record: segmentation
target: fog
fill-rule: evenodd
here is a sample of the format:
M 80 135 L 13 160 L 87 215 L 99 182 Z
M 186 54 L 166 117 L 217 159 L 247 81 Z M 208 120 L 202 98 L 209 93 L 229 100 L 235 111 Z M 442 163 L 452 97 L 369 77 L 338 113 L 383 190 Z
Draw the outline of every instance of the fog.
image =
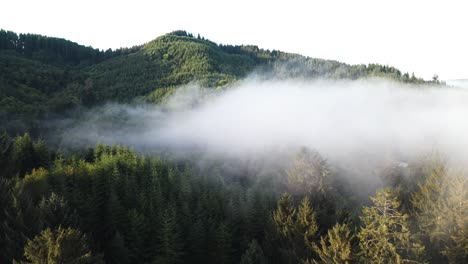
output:
M 162 106 L 144 104 L 128 105 L 109 104 L 89 111 L 77 122 L 69 124 L 65 131 L 63 144 L 93 145 L 97 142 L 129 145 L 137 149 L 148 150 L 166 149 L 182 152 L 195 149 L 220 157 L 254 158 L 292 152 L 303 146 L 316 150 L 327 159 L 344 165 L 353 163 L 371 164 L 382 162 L 406 162 L 420 156 L 436 152 L 459 164 L 464 164 L 468 159 L 468 91 L 463 89 L 443 87 L 416 86 L 377 79 L 353 81 L 309 80 L 267 80 L 254 76 L 223 90 L 200 88 L 193 84 L 182 87 Z

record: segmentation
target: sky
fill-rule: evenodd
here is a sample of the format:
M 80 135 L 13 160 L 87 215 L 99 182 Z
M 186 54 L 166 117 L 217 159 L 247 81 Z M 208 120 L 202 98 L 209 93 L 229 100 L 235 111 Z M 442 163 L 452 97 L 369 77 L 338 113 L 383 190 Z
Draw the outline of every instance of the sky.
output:
M 464 0 L 394 0 L 390 1 L 372 0 L 311 0 L 265 1 L 243 0 L 232 1 L 214 0 L 169 0 L 165 1 L 135 0 L 130 1 L 116 0 L 82 0 L 78 1 L 62 0 L 1 0 L 0 28 L 21 33 L 33 33 L 64 38 L 100 49 L 127 47 L 148 42 L 160 35 L 180 29 L 201 35 L 215 42 L 225 44 L 252 44 L 267 49 L 281 50 L 317 58 L 332 59 L 352 64 L 363 63 L 377 63 L 395 66 L 405 72 L 413 72 L 418 76 L 429 79 L 436 73 L 441 80 L 468 78 L 468 36 L 465 31 L 468 24 L 468 2 Z

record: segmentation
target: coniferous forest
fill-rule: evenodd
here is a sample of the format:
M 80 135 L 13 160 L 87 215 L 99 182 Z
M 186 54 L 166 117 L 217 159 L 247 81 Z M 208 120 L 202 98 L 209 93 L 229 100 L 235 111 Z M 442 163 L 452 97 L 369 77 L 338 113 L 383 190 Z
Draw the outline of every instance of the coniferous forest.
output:
M 196 81 L 198 85 L 222 93 L 253 72 L 268 78 L 313 80 L 317 78 L 356 80 L 378 77 L 401 83 L 444 86 L 437 79 L 426 81 L 392 67 L 377 64 L 352 65 L 250 46 L 222 45 L 184 31 L 175 31 L 140 46 L 103 51 L 62 39 L 0 30 L 0 263 L 264 263 L 468 263 L 468 210 L 467 177 L 464 172 L 450 167 L 442 156 L 432 153 L 403 164 L 389 162 L 373 171 L 374 181 L 348 175 L 360 173 L 344 165 L 333 163 L 312 147 L 297 148 L 287 162 L 203 156 L 203 150 L 194 150 L 181 157 L 170 149 L 154 151 L 143 150 L 131 145 L 93 143 L 88 146 L 63 146 L 52 138 L 64 128 L 51 126 L 49 120 L 78 118 L 88 109 L 107 103 L 164 105 L 180 86 Z

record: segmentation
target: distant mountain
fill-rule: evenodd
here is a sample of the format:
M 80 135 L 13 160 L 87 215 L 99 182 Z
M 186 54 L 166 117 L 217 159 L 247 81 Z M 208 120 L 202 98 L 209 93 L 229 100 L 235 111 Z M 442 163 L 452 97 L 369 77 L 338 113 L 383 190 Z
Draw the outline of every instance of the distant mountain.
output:
M 172 88 L 195 80 L 206 87 L 220 87 L 244 77 L 254 71 L 278 78 L 300 77 L 305 78 L 314 78 L 318 77 L 355 79 L 375 76 L 389 78 L 404 82 L 425 83 L 425 81 L 407 73 L 403 73 L 393 67 L 375 64 L 365 65 L 350 65 L 330 60 L 316 59 L 274 50 L 270 51 L 250 45 L 243 46 L 219 45 L 202 37 L 193 35 L 184 31 L 176 31 L 159 37 L 143 45 L 123 49 L 102 51 L 63 39 L 31 34 L 17 34 L 10 31 L 0 30 L 0 121 L 3 126 L 9 129 L 25 126 L 32 127 L 38 119 L 45 118 L 50 114 L 59 113 L 84 106 L 92 106 L 108 101 L 129 102 L 138 97 L 143 97 L 150 101 L 155 102 Z

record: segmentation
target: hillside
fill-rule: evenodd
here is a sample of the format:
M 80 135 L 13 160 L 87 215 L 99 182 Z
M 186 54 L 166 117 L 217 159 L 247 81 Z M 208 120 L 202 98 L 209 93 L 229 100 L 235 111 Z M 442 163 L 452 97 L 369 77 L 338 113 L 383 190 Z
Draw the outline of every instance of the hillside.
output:
M 195 80 L 205 87 L 218 87 L 242 78 L 256 70 L 264 75 L 279 78 L 299 77 L 306 78 L 314 78 L 318 77 L 355 79 L 375 76 L 386 77 L 406 82 L 424 83 L 422 79 L 402 73 L 396 68 L 377 64 L 365 65 L 349 65 L 335 61 L 310 58 L 295 54 L 260 49 L 256 46 L 241 46 L 221 45 L 183 31 L 176 31 L 159 37 L 143 45 L 125 49 L 101 51 L 63 39 L 30 34 L 17 34 L 13 32 L 0 30 L 0 120 L 3 127 L 12 132 L 30 130 L 38 119 L 84 106 L 92 106 L 108 101 L 129 102 L 138 97 L 145 97 L 149 101 L 156 102 L 168 89 L 161 88 L 175 87 Z
M 226 264 L 343 263 L 468 263 L 468 211 L 467 172 L 468 144 L 466 124 L 468 93 L 461 89 L 433 89 L 432 85 L 408 86 L 401 83 L 439 84 L 438 80 L 427 82 L 386 65 L 352 65 L 250 46 L 221 45 L 183 31 L 172 32 L 140 46 L 125 49 L 101 51 L 62 39 L 0 31 L 0 263 L 56 264 L 61 263 L 101 264 L 160 263 Z M 390 78 L 392 82 L 379 80 L 335 81 L 339 79 L 356 80 L 371 77 Z M 190 89 L 192 80 L 205 89 Z

